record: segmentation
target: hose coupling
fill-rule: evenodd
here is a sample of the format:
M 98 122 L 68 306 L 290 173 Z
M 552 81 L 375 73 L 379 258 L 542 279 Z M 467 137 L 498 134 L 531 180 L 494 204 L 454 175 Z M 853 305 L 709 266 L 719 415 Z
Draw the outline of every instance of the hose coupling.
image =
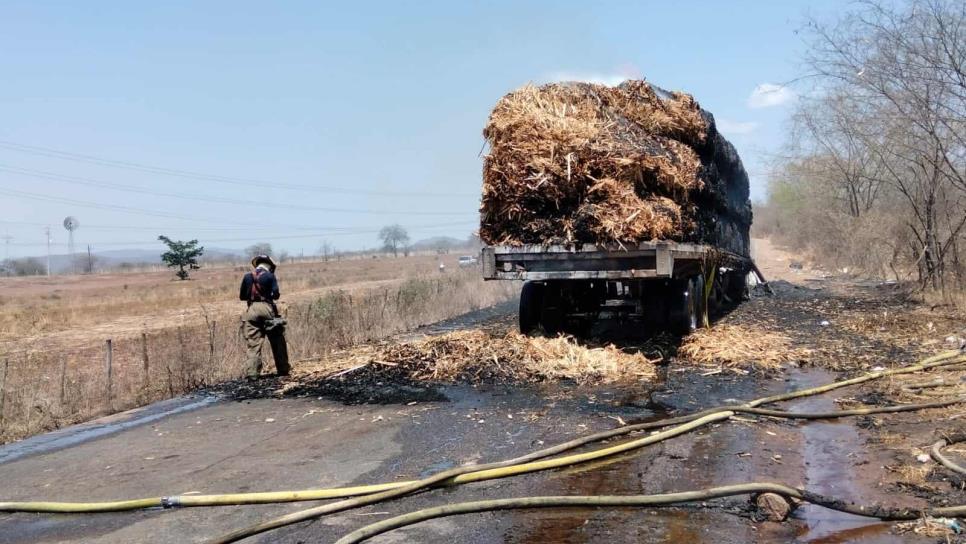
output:
M 180 497 L 176 496 L 170 497 L 161 497 L 161 504 L 162 508 L 166 509 L 175 508 L 181 506 Z

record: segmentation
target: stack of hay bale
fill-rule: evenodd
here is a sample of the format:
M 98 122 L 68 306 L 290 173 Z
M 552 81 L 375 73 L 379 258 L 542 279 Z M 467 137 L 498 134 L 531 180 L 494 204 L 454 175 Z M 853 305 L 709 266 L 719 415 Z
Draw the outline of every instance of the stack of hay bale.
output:
M 716 131 L 713 117 L 702 109 L 689 94 L 662 91 L 644 81 L 629 80 L 616 87 L 584 83 L 559 83 L 523 87 L 501 98 L 492 112 L 483 133 L 491 148 L 484 162 L 480 237 L 489 245 L 553 244 L 574 245 L 584 243 L 625 246 L 652 239 L 704 243 L 742 255 L 748 255 L 751 212 L 747 175 L 733 146 Z

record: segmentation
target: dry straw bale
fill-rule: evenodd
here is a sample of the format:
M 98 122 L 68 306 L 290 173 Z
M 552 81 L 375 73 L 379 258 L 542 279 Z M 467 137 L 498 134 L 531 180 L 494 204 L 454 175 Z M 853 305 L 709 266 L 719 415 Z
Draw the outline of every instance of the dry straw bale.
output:
M 483 132 L 491 147 L 484 164 L 481 212 L 481 238 L 490 244 L 599 242 L 631 242 L 658 238 L 679 239 L 695 228 L 691 194 L 704 188 L 701 160 L 694 148 L 704 144 L 709 125 L 697 103 L 687 94 L 673 93 L 663 99 L 645 81 L 628 81 L 617 87 L 583 83 L 555 83 L 538 87 L 529 85 L 503 96 L 494 109 Z

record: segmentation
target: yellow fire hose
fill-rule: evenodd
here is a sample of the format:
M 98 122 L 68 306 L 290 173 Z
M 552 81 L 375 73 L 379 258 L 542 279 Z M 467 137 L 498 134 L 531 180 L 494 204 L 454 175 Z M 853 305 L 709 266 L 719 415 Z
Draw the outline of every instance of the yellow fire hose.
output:
M 11 512 L 55 513 L 92 513 L 115 512 L 164 507 L 202 507 L 261 504 L 323 500 L 373 494 L 414 484 L 419 481 L 400 481 L 389 483 L 337 488 L 271 492 L 257 492 L 209 495 L 187 495 L 89 503 L 77 502 L 0 502 L 0 511 Z M 928 403 L 823 412 L 793 412 L 736 406 L 728 411 L 788 419 L 828 419 L 861 415 L 904 412 L 943 407 L 966 402 L 966 397 Z M 455 477 L 441 485 L 450 485 L 492 479 L 494 471 L 481 470 L 484 465 L 473 465 L 474 472 Z M 557 452 L 559 445 L 539 452 L 548 456 Z M 662 422 L 650 422 L 644 425 L 663 424 Z M 625 431 L 626 427 L 615 429 Z M 519 462 L 519 458 L 511 461 Z
M 56 502 L 42 501 L 20 502 L 0 502 L 0 511 L 13 512 L 63 513 L 84 513 L 113 512 L 164 507 L 196 507 L 258 504 L 322 500 L 367 495 L 410 485 L 417 481 L 400 481 L 389 483 L 347 487 L 288 491 L 169 496 L 104 502 Z M 741 406 L 726 407 L 730 410 L 744 411 L 743 407 L 753 407 L 800 397 L 891 375 L 915 372 L 939 366 L 947 366 L 966 362 L 966 357 L 956 350 L 931 357 L 911 366 L 868 374 L 853 379 L 838 382 L 812 389 L 796 391 L 750 401 Z M 715 408 L 688 415 L 658 421 L 620 427 L 582 437 L 511 460 L 515 463 L 522 463 L 550 456 L 591 443 L 626 434 L 685 423 L 720 411 L 724 408 Z M 465 478 L 456 477 L 450 484 L 466 483 Z M 862 414 L 878 412 L 884 408 L 874 408 L 875 412 L 862 411 Z M 464 467 L 479 471 L 479 466 Z M 939 407 L 929 404 L 921 407 Z M 792 413 L 785 417 L 794 417 Z
M 513 460 L 481 466 L 470 466 L 458 467 L 396 489 L 319 506 L 292 513 L 244 528 L 211 540 L 207 544 L 225 544 L 238 541 L 248 537 L 296 523 L 318 518 L 328 514 L 339 512 L 396 498 L 446 482 L 450 485 L 480 480 L 476 474 L 483 473 L 487 479 L 507 477 L 519 474 L 585 462 L 646 446 L 689 431 L 711 422 L 729 419 L 735 414 L 734 407 L 722 407 L 683 417 L 691 419 L 678 426 L 660 433 L 611 447 L 549 460 L 519 464 L 513 464 Z M 753 408 L 760 405 L 814 395 L 888 376 L 911 373 L 939 366 L 958 364 L 966 361 L 966 356 L 960 351 L 951 351 L 928 358 L 915 365 L 865 374 L 851 379 L 834 382 L 821 386 L 761 398 L 744 404 L 739 408 Z M 658 423 L 668 424 L 672 420 L 666 420 Z
M 914 520 L 925 516 L 946 517 L 966 517 L 966 505 L 962 506 L 920 509 L 891 508 L 878 505 L 859 506 L 842 500 L 779 484 L 764 482 L 724 486 L 692 491 L 652 495 L 606 496 L 546 496 L 488 500 L 451 504 L 412 512 L 377 522 L 354 531 L 338 540 L 335 544 L 357 544 L 382 533 L 436 518 L 497 510 L 546 508 L 657 507 L 741 495 L 771 493 L 819 505 L 830 509 L 855 515 L 889 521 Z
M 931 455 L 933 459 L 948 469 L 953 471 L 959 474 L 966 475 L 966 468 L 955 463 L 943 455 L 941 450 L 946 447 L 957 443 L 966 442 L 966 433 L 961 433 L 948 436 L 937 442 L 931 447 Z
M 928 358 L 914 365 L 871 373 L 817 387 L 757 399 L 739 406 L 726 406 L 666 420 L 622 427 L 583 437 L 514 459 L 497 463 L 459 467 L 422 480 L 340 488 L 293 491 L 207 495 L 189 495 L 94 503 L 52 502 L 0 502 L 0 511 L 76 513 L 122 511 L 155 507 L 236 505 L 317 500 L 356 496 L 356 499 L 325 505 L 292 514 L 227 535 L 211 542 L 232 542 L 264 531 L 331 513 L 394 498 L 433 486 L 460 484 L 510 476 L 584 462 L 643 447 L 690 431 L 712 422 L 728 419 L 738 411 L 773 417 L 790 417 L 814 419 L 876 413 L 885 413 L 944 406 L 965 401 L 960 399 L 928 404 L 873 408 L 815 414 L 797 414 L 773 410 L 754 410 L 756 406 L 813 395 L 889 376 L 916 372 L 942 366 L 966 363 L 966 355 L 959 351 L 952 351 Z M 638 431 L 670 426 L 679 425 L 666 431 L 624 443 L 583 453 L 537 462 L 533 461 L 593 442 Z

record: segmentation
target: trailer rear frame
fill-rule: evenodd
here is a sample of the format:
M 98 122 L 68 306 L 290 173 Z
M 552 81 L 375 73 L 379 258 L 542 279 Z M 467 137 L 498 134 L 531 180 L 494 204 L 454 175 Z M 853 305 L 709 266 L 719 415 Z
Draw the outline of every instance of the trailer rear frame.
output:
M 553 334 L 567 329 L 568 322 L 580 322 L 582 331 L 603 314 L 641 320 L 649 327 L 667 329 L 683 333 L 707 321 L 707 312 L 723 302 L 732 302 L 746 295 L 745 275 L 757 270 L 750 258 L 718 249 L 708 245 L 662 241 L 653 241 L 630 245 L 603 245 L 585 244 L 572 246 L 552 245 L 490 246 L 483 247 L 481 259 L 483 278 L 487 280 L 515 280 L 524 282 L 520 304 L 520 332 L 529 333 L 540 327 Z

